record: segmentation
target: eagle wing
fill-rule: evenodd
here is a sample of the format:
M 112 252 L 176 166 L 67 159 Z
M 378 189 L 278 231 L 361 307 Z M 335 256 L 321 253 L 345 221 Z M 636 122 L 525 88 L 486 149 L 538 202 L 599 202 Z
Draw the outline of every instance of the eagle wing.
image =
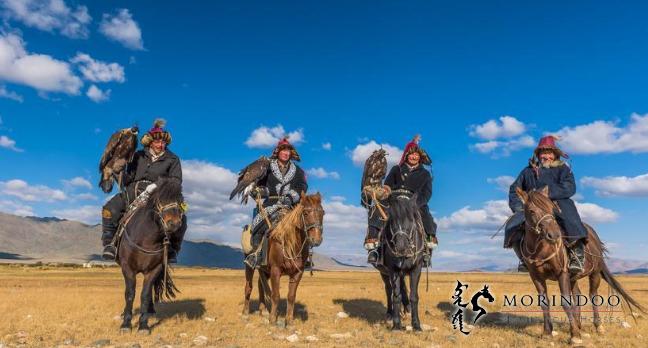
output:
M 368 186 L 375 186 L 381 184 L 386 175 L 387 167 L 386 155 L 386 151 L 382 148 L 374 151 L 365 162 L 362 179 L 361 185 L 361 190 Z
M 99 171 L 103 173 L 103 170 L 111 159 L 112 159 L 114 151 L 120 143 L 122 136 L 122 129 L 112 134 L 105 148 L 100 161 L 99 166 Z
M 137 139 L 138 129 L 137 126 L 120 130 L 112 134 L 102 155 L 99 165 L 99 170 L 101 174 L 99 185 L 105 193 L 112 191 L 113 181 L 116 176 L 120 176 L 119 184 L 122 184 L 120 175 L 123 171 L 127 164 L 131 161 L 137 147 Z
M 242 204 L 247 202 L 247 195 L 254 186 L 263 178 L 266 173 L 270 163 L 270 161 L 267 157 L 263 156 L 258 159 L 247 166 L 239 172 L 237 184 L 230 194 L 230 200 L 234 198 L 237 194 L 241 199 Z

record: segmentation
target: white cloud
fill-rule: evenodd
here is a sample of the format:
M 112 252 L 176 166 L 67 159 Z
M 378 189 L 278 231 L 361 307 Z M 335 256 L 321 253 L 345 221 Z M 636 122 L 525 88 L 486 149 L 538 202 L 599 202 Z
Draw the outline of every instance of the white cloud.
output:
M 66 209 L 58 209 L 52 210 L 51 214 L 59 218 L 75 221 L 83 222 L 83 223 L 91 225 L 98 224 L 100 221 L 101 215 L 101 211 L 102 207 L 97 205 L 83 205 L 83 206 Z
M 105 101 L 109 100 L 111 92 L 111 88 L 105 91 L 103 91 L 93 84 L 88 89 L 86 93 L 87 96 L 93 101 L 97 103 L 105 102 Z
M 490 120 L 480 125 L 472 125 L 471 128 L 470 135 L 476 137 L 486 140 L 494 140 L 500 138 L 509 138 L 521 135 L 525 132 L 527 128 L 525 124 L 521 122 L 514 117 L 510 116 L 503 116 L 499 118 L 499 122 L 496 120 Z
M 8 200 L 0 200 L 0 211 L 11 214 L 21 216 L 34 216 L 35 214 L 32 207 L 24 204 Z
M 74 10 L 67 6 L 63 0 L 2 0 L 1 5 L 5 9 L 4 16 L 21 22 L 30 27 L 49 32 L 57 31 L 66 36 L 72 38 L 86 38 L 89 36 L 88 25 L 92 19 L 86 6 L 79 5 Z
M 364 144 L 359 144 L 351 151 L 350 155 L 352 160 L 355 165 L 360 167 L 364 166 L 366 159 L 376 150 L 382 148 L 387 152 L 386 158 L 389 165 L 396 165 L 400 160 L 403 150 L 395 146 L 386 143 L 380 144 L 373 140 L 372 140 Z
M 501 226 L 512 213 L 508 205 L 508 201 L 504 200 L 497 200 L 495 201 L 487 201 L 484 206 L 478 209 L 473 209 L 469 206 L 466 206 L 453 213 L 449 216 L 440 218 L 438 224 L 440 231 L 472 230 L 495 231 Z
M 585 203 L 575 202 L 578 211 L 580 215 L 583 222 L 588 223 L 602 223 L 613 222 L 617 220 L 619 215 L 614 211 L 600 206 L 592 203 Z
M 312 168 L 307 170 L 307 174 L 311 175 L 317 178 L 324 179 L 329 178 L 338 180 L 340 177 L 339 173 L 338 173 L 334 171 L 329 172 L 324 169 L 324 168 L 320 167 L 318 168 Z
M 535 144 L 534 138 L 528 135 L 524 135 L 517 138 L 509 140 L 493 140 L 485 142 L 477 143 L 471 146 L 475 150 L 484 154 L 492 153 L 494 158 L 501 157 L 508 157 L 512 152 L 520 149 L 533 147 Z
M 96 201 L 100 199 L 95 195 L 90 193 L 89 193 L 83 193 L 79 194 L 76 194 L 72 196 L 73 199 L 77 200 Z
M 55 189 L 42 185 L 30 185 L 25 181 L 17 179 L 13 179 L 5 182 L 0 181 L 0 192 L 4 194 L 16 197 L 24 201 L 37 202 L 45 202 L 64 201 L 69 197 L 61 190 Z
M 80 177 L 74 177 L 74 178 L 67 180 L 62 180 L 62 181 L 64 185 L 72 188 L 76 187 L 83 188 L 92 189 L 92 185 L 87 179 Z
M 587 177 L 581 178 L 581 183 L 585 186 L 589 186 L 596 189 L 596 193 L 602 196 L 620 196 L 643 197 L 648 196 L 648 173 L 634 177 L 618 176 L 610 176 L 603 178 Z
M 282 125 L 278 125 L 274 127 L 270 127 L 262 126 L 254 130 L 245 142 L 246 145 L 251 148 L 267 148 L 274 147 L 280 139 L 286 136 L 293 145 L 296 145 L 304 141 L 303 129 L 300 129 L 287 133 Z
M 25 150 L 16 147 L 16 142 L 12 139 L 6 136 L 2 135 L 1 137 L 0 135 L 0 147 L 6 148 L 12 150 L 16 152 L 22 152 Z
M 0 85 L 0 97 L 10 99 L 18 102 L 21 103 L 23 102 L 23 97 L 20 95 L 12 91 L 7 90 L 5 86 Z
M 21 37 L 15 34 L 0 34 L 0 80 L 26 85 L 36 89 L 42 92 L 63 92 L 69 94 L 78 94 L 83 82 L 76 76 L 72 72 L 68 63 L 57 60 L 48 55 L 40 54 L 31 54 L 26 51 L 24 43 Z
M 489 178 L 488 177 L 487 182 L 491 184 L 495 184 L 499 190 L 508 193 L 511 185 L 515 180 L 515 178 L 511 176 L 498 176 L 500 177 L 493 178 Z
M 560 144 L 568 153 L 579 154 L 616 153 L 626 152 L 639 153 L 648 152 L 648 114 L 642 115 L 632 113 L 629 124 L 624 127 L 619 127 L 618 122 L 598 120 L 588 124 L 571 127 L 565 127 L 555 133 L 561 138 Z
M 329 142 L 325 142 L 327 143 L 323 143 L 322 146 L 323 149 L 329 151 L 332 149 L 332 144 Z
M 103 18 L 99 28 L 99 31 L 107 37 L 122 44 L 126 47 L 135 50 L 142 50 L 144 49 L 141 30 L 137 22 L 133 18 L 128 9 L 119 9 L 115 15 L 107 14 L 103 14 Z
M 104 83 L 113 81 L 121 83 L 125 81 L 124 67 L 117 63 L 109 63 L 93 59 L 90 55 L 83 53 L 78 53 L 75 57 L 70 60 L 72 63 L 77 64 L 82 74 L 85 79 L 94 82 L 100 82 Z

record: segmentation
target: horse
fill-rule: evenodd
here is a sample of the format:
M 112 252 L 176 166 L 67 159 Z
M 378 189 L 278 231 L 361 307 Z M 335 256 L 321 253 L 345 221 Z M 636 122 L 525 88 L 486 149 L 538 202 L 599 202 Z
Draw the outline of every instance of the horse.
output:
M 184 215 L 182 190 L 180 182 L 176 179 L 162 178 L 156 182 L 157 188 L 152 192 L 145 205 L 137 208 L 132 215 L 127 214 L 123 223 L 123 231 L 120 236 L 117 257 L 117 262 L 121 268 L 125 283 L 125 307 L 123 313 L 123 321 L 119 330 L 125 333 L 131 331 L 132 310 L 136 289 L 136 275 L 142 272 L 144 279 L 141 294 L 140 315 L 138 327 L 138 333 L 150 334 L 150 329 L 148 321 L 150 315 L 155 314 L 154 301 L 159 302 L 165 298 L 169 300 L 175 298 L 176 287 L 169 272 L 167 260 L 167 251 L 170 239 L 177 238 L 186 231 L 186 219 Z
M 421 331 L 421 327 L 418 312 L 418 289 L 423 263 L 423 254 L 425 250 L 425 237 L 418 206 L 416 202 L 417 194 L 409 198 L 405 196 L 390 196 L 387 208 L 389 218 L 382 234 L 383 263 L 373 266 L 380 272 L 385 288 L 387 299 L 387 308 L 386 319 L 393 322 L 392 330 L 402 330 L 401 317 L 401 304 L 404 308 L 403 313 L 411 310 L 412 329 L 416 331 Z M 410 278 L 410 290 L 409 295 L 404 281 L 407 274 Z
M 294 307 L 297 289 L 302 276 L 312 247 L 318 247 L 322 241 L 324 211 L 322 207 L 321 194 L 305 195 L 302 191 L 300 202 L 280 220 L 278 224 L 269 233 L 267 260 L 267 266 L 259 268 L 259 278 L 258 282 L 259 294 L 259 313 L 263 314 L 263 306 L 270 311 L 270 324 L 277 324 L 280 295 L 280 277 L 287 274 L 290 278 L 287 299 L 288 304 L 285 322 L 287 326 L 292 322 L 294 315 Z M 249 314 L 249 306 L 252 289 L 252 281 L 255 269 L 246 265 L 245 276 L 245 297 L 243 314 Z M 269 278 L 271 283 L 271 290 L 268 282 Z
M 579 306 L 573 306 L 571 302 L 572 295 L 576 298 L 581 295 L 577 280 L 588 276 L 589 282 L 589 296 L 592 301 L 594 325 L 599 335 L 604 333 L 598 308 L 594 303 L 593 298 L 598 295 L 598 290 L 601 279 L 605 280 L 612 289 L 621 295 L 628 304 L 631 312 L 633 307 L 644 313 L 647 311 L 633 298 L 624 289 L 611 273 L 604 260 L 607 250 L 592 227 L 586 224 L 586 228 L 588 232 L 588 241 L 585 247 L 585 256 L 584 271 L 571 276 L 567 268 L 568 262 L 567 250 L 564 244 L 561 228 L 556 219 L 556 214 L 560 213 L 560 209 L 549 197 L 548 186 L 542 189 L 526 192 L 516 187 L 516 193 L 524 204 L 525 224 L 525 232 L 522 242 L 521 249 L 524 262 L 528 268 L 531 279 L 539 295 L 546 299 L 546 279 L 558 281 L 561 294 L 561 304 L 570 322 L 570 340 L 573 345 L 581 342 L 580 337 L 581 322 Z M 541 301 L 544 321 L 544 329 L 543 334 L 551 337 L 553 326 L 551 322 L 550 311 L 547 301 Z M 562 299 L 571 299 L 566 302 Z

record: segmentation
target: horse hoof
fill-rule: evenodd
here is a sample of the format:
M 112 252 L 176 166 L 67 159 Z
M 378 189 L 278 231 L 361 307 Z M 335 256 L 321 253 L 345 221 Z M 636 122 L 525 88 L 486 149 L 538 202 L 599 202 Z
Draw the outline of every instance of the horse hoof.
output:
M 422 329 L 420 325 L 413 325 L 413 330 L 418 332 L 422 331 Z
M 120 330 L 120 334 L 130 334 L 132 332 L 132 328 L 128 327 L 121 327 Z
M 570 340 L 570 344 L 574 346 L 582 346 L 583 342 L 583 340 L 579 338 L 573 337 Z
M 143 336 L 152 334 L 150 329 L 143 328 L 139 328 L 141 329 L 138 329 L 138 335 L 143 335 Z
M 394 331 L 402 331 L 405 329 L 400 325 L 393 325 L 391 330 Z

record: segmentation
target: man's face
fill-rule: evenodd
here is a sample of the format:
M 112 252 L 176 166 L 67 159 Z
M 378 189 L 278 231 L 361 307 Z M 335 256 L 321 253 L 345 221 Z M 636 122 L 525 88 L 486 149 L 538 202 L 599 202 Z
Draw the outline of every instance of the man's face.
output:
M 156 154 L 158 154 L 164 151 L 166 146 L 166 143 L 162 140 L 153 140 L 150 146 Z
M 410 166 L 414 166 L 419 164 L 420 158 L 420 154 L 417 152 L 412 152 L 414 153 L 410 153 L 407 157 L 407 161 Z
M 542 150 L 539 155 L 540 159 L 540 160 L 543 164 L 548 163 L 555 161 L 556 157 L 554 151 L 550 150 Z
M 290 158 L 291 154 L 291 150 L 289 149 L 282 149 L 278 154 L 278 159 L 283 162 L 287 162 Z

